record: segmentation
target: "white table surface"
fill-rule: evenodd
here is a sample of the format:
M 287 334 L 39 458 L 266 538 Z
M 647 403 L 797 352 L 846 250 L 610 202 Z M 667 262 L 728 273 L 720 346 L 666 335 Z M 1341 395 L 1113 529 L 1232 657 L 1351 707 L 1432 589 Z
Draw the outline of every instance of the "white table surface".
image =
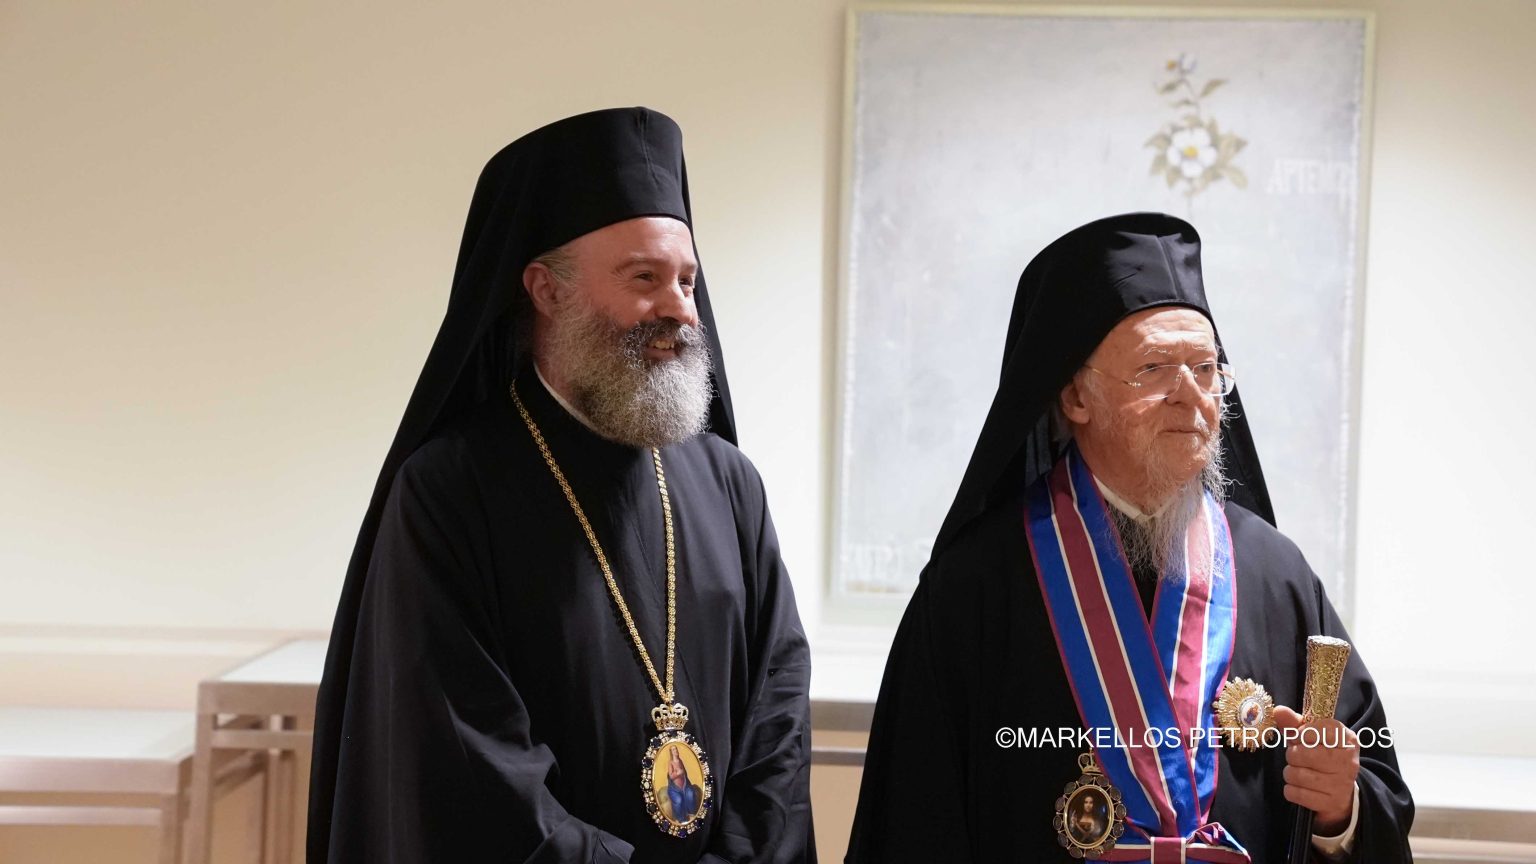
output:
M 224 683 L 320 684 L 328 643 L 327 639 L 304 639 L 287 643 L 254 658 L 214 679 Z
M 1458 809 L 1484 811 L 1509 811 L 1527 813 L 1536 821 L 1536 758 L 1416 753 L 1397 750 L 1400 768 L 1418 809 Z
M 194 718 L 192 712 L 130 709 L 0 707 L 0 757 L 91 759 L 155 759 L 176 760 L 190 753 L 194 740 Z

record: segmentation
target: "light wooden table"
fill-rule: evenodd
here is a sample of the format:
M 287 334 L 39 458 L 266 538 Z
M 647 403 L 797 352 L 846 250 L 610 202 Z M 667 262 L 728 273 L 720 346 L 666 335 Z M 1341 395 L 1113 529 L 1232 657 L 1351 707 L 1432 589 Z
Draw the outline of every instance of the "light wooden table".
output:
M 187 836 L 188 864 L 208 864 L 212 846 L 212 818 L 217 761 L 230 751 L 252 753 L 265 764 L 259 831 L 255 832 L 253 857 L 268 864 L 289 864 L 294 841 L 297 773 L 295 767 L 298 753 L 311 747 L 316 698 L 327 647 L 326 639 L 306 639 L 286 643 L 223 674 L 199 683 L 191 788 L 191 810 Z
M 193 748 L 193 721 L 185 711 L 0 707 L 0 797 L 44 793 L 82 799 L 80 803 L 64 803 L 51 797 L 47 803 L 0 803 L 0 825 L 49 825 L 144 826 L 159 830 L 158 859 L 162 864 L 177 864 L 180 852 L 183 806 Z

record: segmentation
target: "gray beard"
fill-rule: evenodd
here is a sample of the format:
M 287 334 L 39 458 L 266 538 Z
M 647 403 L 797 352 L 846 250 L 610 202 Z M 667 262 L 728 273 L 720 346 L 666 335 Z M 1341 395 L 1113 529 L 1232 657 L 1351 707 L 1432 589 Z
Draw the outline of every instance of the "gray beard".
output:
M 619 443 L 642 448 L 660 447 L 689 439 L 706 428 L 712 392 L 711 357 L 703 329 L 664 320 L 645 322 L 624 330 L 577 299 L 555 316 L 546 345 L 546 363 L 557 369 L 569 386 L 571 402 L 600 436 Z M 659 363 L 646 360 L 644 346 L 658 338 L 673 338 L 678 357 Z
M 1108 508 L 1128 564 L 1139 578 L 1155 573 L 1157 578 L 1167 578 L 1183 571 L 1184 540 L 1191 524 L 1199 514 L 1200 503 L 1206 491 L 1211 492 L 1217 507 L 1224 501 L 1226 484 L 1220 457 L 1221 450 L 1217 441 L 1213 457 L 1199 477 L 1177 490 L 1162 511 L 1144 522 L 1139 522 L 1112 506 Z

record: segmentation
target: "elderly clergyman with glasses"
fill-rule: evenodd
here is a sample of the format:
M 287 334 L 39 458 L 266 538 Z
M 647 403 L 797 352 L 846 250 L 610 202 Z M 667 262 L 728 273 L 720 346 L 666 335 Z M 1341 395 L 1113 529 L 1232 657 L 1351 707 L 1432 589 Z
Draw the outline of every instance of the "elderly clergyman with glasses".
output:
M 1237 385 L 1206 301 L 1196 229 L 1169 215 L 1138 213 L 1103 219 L 1067 233 L 1036 256 L 1021 277 L 1006 340 L 1000 386 L 961 485 L 894 640 L 876 708 L 848 862 L 1126 861 L 1286 862 L 1298 803 L 1316 814 L 1296 843 L 1299 855 L 1322 861 L 1408 862 L 1412 799 L 1399 772 L 1382 701 L 1356 649 L 1345 667 L 1335 720 L 1300 718 L 1308 636 L 1349 637 L 1298 547 L 1278 531 Z

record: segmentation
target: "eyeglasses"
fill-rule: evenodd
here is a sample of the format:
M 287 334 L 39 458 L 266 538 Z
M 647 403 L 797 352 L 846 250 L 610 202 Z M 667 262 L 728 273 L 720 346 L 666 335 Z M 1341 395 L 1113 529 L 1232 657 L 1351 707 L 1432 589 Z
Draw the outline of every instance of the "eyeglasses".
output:
M 1185 370 L 1189 372 L 1197 389 L 1210 396 L 1225 396 L 1235 389 L 1235 374 L 1230 364 L 1211 362 L 1192 364 L 1169 364 L 1146 367 L 1129 379 L 1121 379 L 1089 365 L 1084 367 L 1139 390 L 1138 400 L 1151 401 L 1165 399 L 1179 387 Z

